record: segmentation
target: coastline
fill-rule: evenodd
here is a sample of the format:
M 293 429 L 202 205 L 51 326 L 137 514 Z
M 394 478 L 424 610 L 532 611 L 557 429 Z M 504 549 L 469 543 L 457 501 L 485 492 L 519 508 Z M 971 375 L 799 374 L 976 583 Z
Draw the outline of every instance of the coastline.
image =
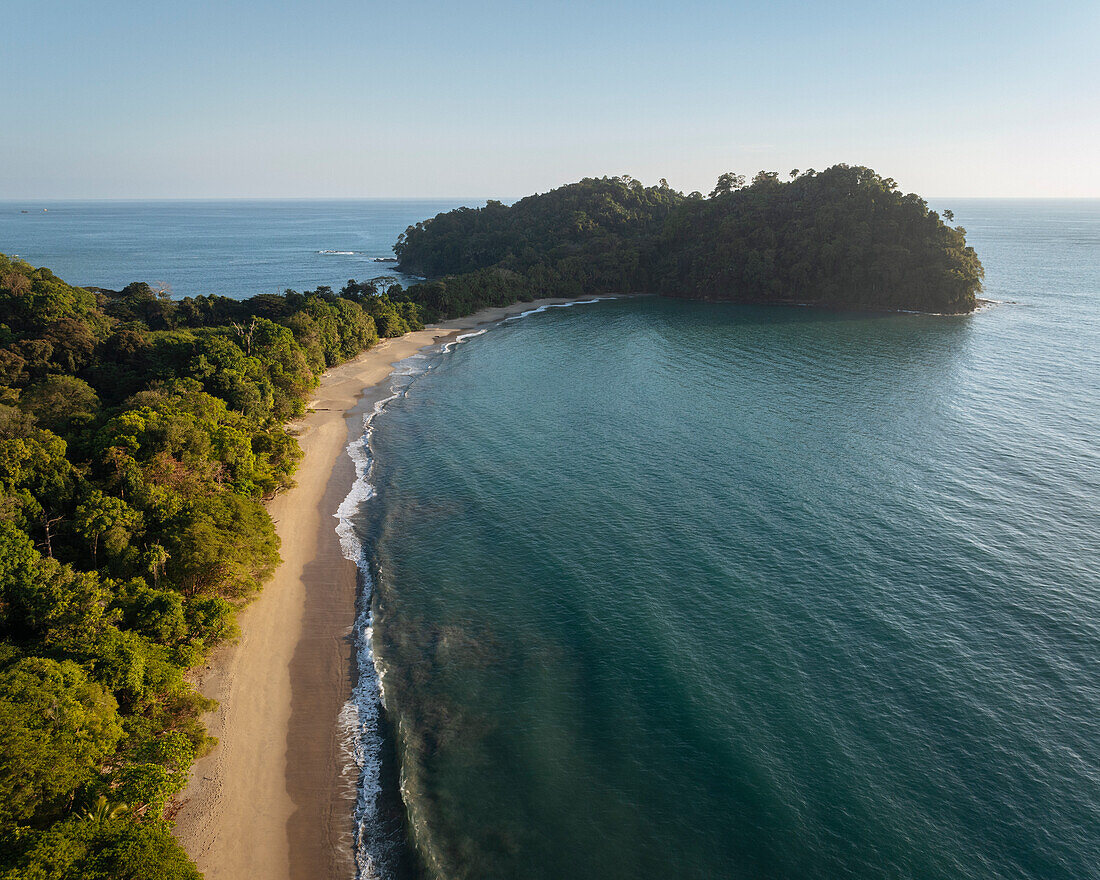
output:
M 542 299 L 489 309 L 385 341 L 325 373 L 305 416 L 291 425 L 303 450 L 294 486 L 266 505 L 280 538 L 282 562 L 257 599 L 239 613 L 240 638 L 218 648 L 194 674 L 196 689 L 219 703 L 204 719 L 210 734 L 219 740 L 212 752 L 195 762 L 176 814 L 174 834 L 207 878 L 285 880 L 349 880 L 356 875 L 352 850 L 352 818 L 356 800 L 356 780 L 337 719 L 352 690 L 354 662 L 350 635 L 355 618 L 357 570 L 341 553 L 333 516 L 354 481 L 354 465 L 345 452 L 348 441 L 362 435 L 360 399 L 390 377 L 395 363 L 423 349 L 445 343 L 461 333 L 539 308 L 593 300 L 593 297 Z

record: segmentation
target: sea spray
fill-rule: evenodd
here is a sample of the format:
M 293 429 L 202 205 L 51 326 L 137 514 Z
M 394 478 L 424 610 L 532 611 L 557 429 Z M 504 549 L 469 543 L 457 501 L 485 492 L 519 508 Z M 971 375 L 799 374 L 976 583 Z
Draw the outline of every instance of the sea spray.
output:
M 508 317 L 503 320 L 508 321 L 512 321 L 522 319 L 534 314 L 542 313 L 552 308 L 565 308 L 577 305 L 584 305 L 597 303 L 606 300 L 619 298 L 617 297 L 597 297 L 589 300 L 578 300 L 560 303 L 549 303 Z
M 367 880 L 385 880 L 396 849 L 403 844 L 380 822 L 378 805 L 382 792 L 382 733 L 380 721 L 384 703 L 383 677 L 373 652 L 371 606 L 374 582 L 366 547 L 354 524 L 354 518 L 376 493 L 370 479 L 373 463 L 370 449 L 371 423 L 389 402 L 401 396 L 415 377 L 427 369 L 428 356 L 417 354 L 399 362 L 391 375 L 390 394 L 378 400 L 363 418 L 363 433 L 347 445 L 347 452 L 355 467 L 355 481 L 336 513 L 336 529 L 343 555 L 357 565 L 360 586 L 353 636 L 357 678 L 351 696 L 339 715 L 340 735 L 349 767 L 358 772 L 354 830 L 354 847 L 358 876 Z
M 348 770 L 356 775 L 356 805 L 353 819 L 354 855 L 360 880 L 388 880 L 406 842 L 382 819 L 380 805 L 385 795 L 382 757 L 385 744 L 382 723 L 385 706 L 384 667 L 374 651 L 372 605 L 375 581 L 367 545 L 354 524 L 376 493 L 372 478 L 374 462 L 371 447 L 373 424 L 389 403 L 404 396 L 414 381 L 433 366 L 436 357 L 431 353 L 418 353 L 398 362 L 390 376 L 389 394 L 380 398 L 363 417 L 363 433 L 346 446 L 356 472 L 351 489 L 336 511 L 336 529 L 343 555 L 357 566 L 360 587 L 353 636 L 357 676 L 350 698 L 339 715 L 339 732 Z M 510 321 L 558 308 L 596 303 L 614 296 L 539 306 L 504 319 Z M 487 333 L 489 327 L 459 334 L 439 347 L 436 356 L 451 353 L 460 344 Z M 401 797 L 406 795 L 402 784 Z
M 459 344 L 468 340 L 468 339 L 482 335 L 487 332 L 487 328 L 481 330 L 457 335 L 454 339 L 444 344 L 440 349 L 441 353 L 447 353 L 453 351 L 454 347 Z
M 361 586 L 353 632 L 354 650 L 357 666 L 355 683 L 351 697 L 340 713 L 340 734 L 352 766 L 358 770 L 356 805 L 354 820 L 354 846 L 358 875 L 364 878 L 382 878 L 385 855 L 380 845 L 375 805 L 381 790 L 381 736 L 379 722 L 381 710 L 381 693 L 380 680 L 374 667 L 371 640 L 370 598 L 373 586 L 364 546 L 355 531 L 351 516 L 374 494 L 370 480 L 371 460 L 369 452 L 370 422 L 386 401 L 378 401 L 371 413 L 364 416 L 364 434 L 348 445 L 347 450 L 355 466 L 356 478 L 351 490 L 337 511 L 337 531 L 344 556 L 357 564 Z
M 356 775 L 356 804 L 353 820 L 353 845 L 358 877 L 364 880 L 387 880 L 405 842 L 381 820 L 379 805 L 383 796 L 382 759 L 384 743 L 381 723 L 385 702 L 383 669 L 373 650 L 373 624 L 371 606 L 375 583 L 367 547 L 355 526 L 355 520 L 376 493 L 371 478 L 373 464 L 370 443 L 373 421 L 390 402 L 403 396 L 415 378 L 431 367 L 431 354 L 415 354 L 397 363 L 390 377 L 389 394 L 379 399 L 363 417 L 363 433 L 348 444 L 346 451 L 355 468 L 355 478 L 349 492 L 336 511 L 336 530 L 344 557 L 356 564 L 359 578 L 356 618 L 352 633 L 356 663 L 356 678 L 350 699 L 343 705 L 338 721 L 340 738 L 348 769 Z M 459 335 L 439 348 L 440 354 L 452 351 L 455 345 L 486 332 L 482 330 Z

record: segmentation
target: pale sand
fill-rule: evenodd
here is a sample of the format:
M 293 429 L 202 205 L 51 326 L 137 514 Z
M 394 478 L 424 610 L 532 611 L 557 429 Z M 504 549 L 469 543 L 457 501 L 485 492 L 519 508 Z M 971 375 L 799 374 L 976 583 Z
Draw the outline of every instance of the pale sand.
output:
M 388 378 L 393 364 L 462 330 L 490 324 L 528 309 L 571 300 L 547 299 L 482 312 L 381 343 L 354 360 L 326 372 L 310 406 L 313 411 L 293 425 L 304 453 L 295 478 L 298 485 L 268 503 L 280 537 L 282 562 L 260 596 L 239 614 L 240 640 L 217 650 L 195 676 L 200 692 L 219 701 L 219 708 L 205 719 L 210 733 L 220 740 L 213 752 L 196 763 L 176 817 L 175 835 L 209 880 L 349 880 L 356 874 L 350 851 L 355 772 L 346 766 L 339 738 L 338 713 L 349 697 L 352 680 L 352 648 L 349 637 L 354 617 L 356 570 L 340 553 L 333 516 L 355 478 L 351 460 L 344 454 L 349 438 L 361 433 L 361 420 L 349 417 L 363 393 Z

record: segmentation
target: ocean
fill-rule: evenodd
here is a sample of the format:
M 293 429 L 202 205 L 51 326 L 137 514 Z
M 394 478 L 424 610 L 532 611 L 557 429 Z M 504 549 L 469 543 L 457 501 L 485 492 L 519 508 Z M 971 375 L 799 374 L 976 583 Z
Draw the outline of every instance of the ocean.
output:
M 345 552 L 363 565 L 359 687 L 344 719 L 362 771 L 357 837 L 362 876 L 396 878 L 1022 878 L 1079 880 L 1100 877 L 1100 242 L 1100 201 L 949 201 L 986 267 L 989 306 L 968 317 L 857 313 L 629 298 L 538 311 L 404 362 L 349 449 L 360 473 L 337 522 Z M 339 283 L 375 265 L 315 251 L 352 249 L 373 260 L 406 225 L 450 205 L 443 203 L 221 204 L 237 220 L 233 239 L 195 203 L 107 209 L 92 232 L 26 234 L 41 217 L 0 212 L 0 251 L 14 251 L 72 281 L 114 287 L 135 279 L 168 281 L 176 293 L 245 294 Z M 208 262 L 197 242 L 207 241 L 247 262 Z M 181 239 L 152 226 L 158 211 L 167 227 L 193 230 Z
M 117 290 L 135 281 L 166 285 L 174 297 L 217 295 L 235 298 L 328 286 L 338 291 L 349 279 L 363 280 L 386 275 L 407 284 L 412 279 L 393 272 L 393 264 L 379 261 L 393 258 L 392 246 L 409 225 L 461 205 L 461 200 L 299 200 L 74 201 L 0 202 L 0 253 L 17 256 L 36 266 L 45 266 L 69 283 Z
M 987 269 L 986 296 L 999 302 L 968 317 L 849 313 L 627 298 L 549 310 L 501 325 L 430 358 L 412 360 L 370 432 L 373 492 L 356 524 L 374 570 L 372 663 L 380 673 L 418 873 L 431 878 L 641 878 L 1089 878 L 1100 874 L 1100 203 L 957 202 L 954 207 Z M 377 876 L 400 876 L 384 846 L 369 863 Z

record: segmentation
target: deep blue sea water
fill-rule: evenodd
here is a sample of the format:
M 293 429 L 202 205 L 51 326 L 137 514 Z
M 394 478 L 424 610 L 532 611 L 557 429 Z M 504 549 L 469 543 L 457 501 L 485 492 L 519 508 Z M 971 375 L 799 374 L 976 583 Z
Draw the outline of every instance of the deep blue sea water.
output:
M 393 258 L 392 245 L 408 225 L 459 205 L 455 200 L 127 201 L 97 201 L 0 202 L 0 253 L 19 256 L 33 265 L 49 267 L 56 275 L 73 284 L 119 289 L 132 281 L 165 282 L 176 297 L 214 294 L 237 298 L 329 285 L 338 291 L 348 279 L 362 280 L 393 273 L 391 264 L 375 262 L 375 258 Z
M 1004 302 L 967 317 L 852 314 L 641 299 L 611 301 L 533 314 L 404 365 L 393 398 L 371 423 L 370 446 L 352 444 L 365 480 L 349 498 L 342 527 L 373 564 L 373 648 L 358 695 L 363 794 L 361 854 L 385 878 L 401 873 L 400 829 L 371 812 L 388 782 L 372 712 L 374 663 L 382 672 L 390 738 L 398 756 L 412 852 L 429 878 L 1100 878 L 1100 202 L 949 201 L 987 268 L 987 296 Z M 168 281 L 176 294 L 247 295 L 383 275 L 391 243 L 408 224 L 454 205 L 445 202 L 0 203 L 0 247 L 75 282 L 116 288 L 133 280 Z
M 373 646 L 401 759 L 403 790 L 418 860 L 432 878 L 1029 878 L 1078 880 L 1100 876 L 1100 204 L 957 202 L 954 207 L 988 269 L 987 296 L 1005 302 L 968 317 L 874 315 L 632 299 L 553 310 L 510 322 L 409 367 L 416 374 L 373 423 L 374 487 L 360 524 L 376 565 Z

